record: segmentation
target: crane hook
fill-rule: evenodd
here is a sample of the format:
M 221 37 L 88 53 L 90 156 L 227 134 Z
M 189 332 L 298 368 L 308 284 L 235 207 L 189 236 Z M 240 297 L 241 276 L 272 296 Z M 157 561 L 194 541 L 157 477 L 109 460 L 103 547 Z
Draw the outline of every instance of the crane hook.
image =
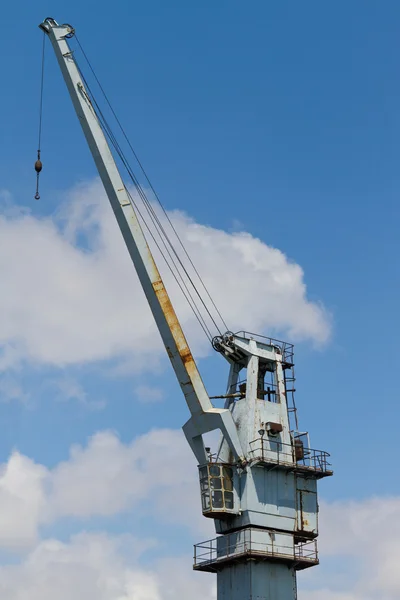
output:
M 39 120 L 38 143 L 37 159 L 34 166 L 36 173 L 36 192 L 34 197 L 37 201 L 40 199 L 39 188 L 39 176 L 43 166 L 40 158 L 41 150 L 42 119 L 43 113 L 43 99 L 44 77 L 44 67 L 45 53 L 46 31 L 43 31 L 42 58 L 41 56 L 41 77 L 40 92 L 39 115 Z
M 37 176 L 36 189 L 36 193 L 34 197 L 36 200 L 40 200 L 39 187 L 39 175 L 42 170 L 43 165 L 40 159 L 40 150 L 38 150 L 38 156 L 34 166 Z

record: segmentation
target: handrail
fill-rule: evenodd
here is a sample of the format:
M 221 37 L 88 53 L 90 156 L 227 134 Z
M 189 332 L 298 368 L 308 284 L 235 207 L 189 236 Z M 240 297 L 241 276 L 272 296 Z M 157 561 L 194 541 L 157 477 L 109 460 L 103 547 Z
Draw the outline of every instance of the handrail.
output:
M 290 343 L 267 336 L 250 332 L 242 330 L 235 333 L 236 336 L 245 338 L 246 339 L 252 339 L 258 340 L 265 344 L 264 340 L 268 341 L 268 345 L 276 345 L 280 347 L 284 360 L 293 359 L 294 353 L 294 345 Z
M 264 462 L 268 462 L 285 465 L 295 465 L 303 468 L 320 472 L 329 472 L 332 465 L 328 462 L 329 453 L 325 451 L 309 448 L 302 446 L 303 457 L 296 457 L 296 449 L 294 444 L 281 443 L 278 439 L 267 439 L 260 437 L 250 442 L 252 458 L 253 461 L 260 459 Z
M 220 561 L 225 561 L 236 556 L 246 554 L 277 558 L 281 557 L 285 559 L 296 561 L 301 561 L 318 562 L 318 554 L 316 540 L 311 540 L 294 544 L 292 536 L 287 536 L 291 540 L 286 544 L 282 542 L 282 533 L 270 530 L 268 533 L 272 534 L 270 543 L 262 543 L 254 540 L 252 533 L 253 529 L 248 529 L 243 532 L 244 538 L 240 540 L 237 533 L 217 537 L 195 545 L 194 548 L 194 566 L 209 564 Z M 278 543 L 272 541 L 272 537 L 275 533 L 281 536 Z

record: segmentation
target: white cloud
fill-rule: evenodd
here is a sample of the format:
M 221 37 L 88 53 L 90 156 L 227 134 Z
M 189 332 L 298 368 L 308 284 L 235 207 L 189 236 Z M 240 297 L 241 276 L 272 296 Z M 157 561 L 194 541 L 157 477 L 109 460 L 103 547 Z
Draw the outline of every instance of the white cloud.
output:
M 378 497 L 357 501 L 342 501 L 329 504 L 321 502 L 322 532 L 320 541 L 321 567 L 305 575 L 307 584 L 314 582 L 314 590 L 307 590 L 304 594 L 304 598 L 328 600 L 397 600 L 400 596 L 400 572 L 397 566 L 400 556 L 400 497 Z M 332 561 L 335 568 L 329 568 Z
M 138 385 L 134 390 L 134 395 L 136 399 L 140 402 L 144 404 L 155 404 L 163 401 L 165 396 L 164 392 L 161 388 L 157 388 L 152 386 L 144 385 Z
M 101 432 L 93 436 L 85 448 L 77 446 L 72 448 L 69 460 L 57 465 L 51 474 L 51 490 L 48 497 L 49 515 L 51 519 L 71 515 L 82 518 L 94 515 L 112 515 L 141 505 L 141 511 L 149 515 L 153 514 L 165 521 L 178 522 L 183 525 L 204 532 L 206 528 L 201 512 L 197 468 L 183 434 L 179 431 L 165 429 L 152 431 L 137 438 L 129 444 L 123 444 L 113 432 Z M 177 497 L 184 498 L 177 511 Z
M 297 264 L 289 260 L 280 250 L 273 248 L 246 232 L 229 233 L 198 224 L 185 215 L 176 211 L 172 213 L 175 226 L 187 244 L 189 251 L 195 258 L 196 263 L 218 306 L 223 307 L 223 315 L 232 330 L 245 329 L 257 332 L 284 332 L 292 339 L 311 339 L 321 342 L 326 341 L 330 332 L 329 319 L 322 306 L 308 301 L 302 268 Z
M 106 407 L 106 401 L 103 399 L 95 399 L 89 398 L 88 394 L 80 382 L 75 378 L 66 374 L 64 376 L 57 379 L 49 380 L 45 383 L 45 387 L 55 388 L 57 394 L 56 399 L 63 401 L 75 401 L 93 410 L 100 410 Z
M 123 445 L 112 432 L 103 432 L 97 434 L 90 439 L 87 449 L 76 446 L 72 447 L 69 460 L 59 464 L 52 473 L 52 489 L 49 502 L 52 509 L 52 517 L 67 515 L 86 517 L 93 515 L 110 515 L 125 510 L 142 498 L 147 496 L 148 490 L 142 483 L 139 470 L 136 465 L 136 457 L 132 445 Z
M 329 504 L 322 503 L 322 511 L 326 510 L 328 517 L 323 525 L 324 535 L 322 546 L 323 552 L 328 555 L 343 553 L 356 556 L 359 552 L 381 552 L 382 546 L 378 549 L 376 544 L 370 544 L 371 538 L 389 540 L 392 535 L 400 538 L 400 497 L 383 497 L 378 496 L 361 501 L 340 501 Z M 345 545 L 343 543 L 342 530 L 348 532 Z
M 34 548 L 20 564 L 0 567 L 0 596 L 12 600 L 24 600 L 29 591 L 31 600 L 51 598 L 56 586 L 62 588 L 61 600 L 79 600 L 80 596 L 72 596 L 75 587 L 90 600 L 96 591 L 100 600 L 168 600 L 186 596 L 189 589 L 192 598 L 213 598 L 214 577 L 192 578 L 189 551 L 185 560 L 171 558 L 154 563 L 151 571 L 144 570 L 135 559 L 125 560 L 137 549 L 149 546 L 149 540 L 137 540 L 125 553 L 121 539 L 83 534 L 66 543 L 55 540 L 38 542 L 42 524 L 50 525 L 61 518 L 71 516 L 84 520 L 95 515 L 109 516 L 128 511 L 141 518 L 150 517 L 159 524 L 166 522 L 195 530 L 200 539 L 214 537 L 212 523 L 201 516 L 196 466 L 181 432 L 170 430 L 154 430 L 124 445 L 113 432 L 101 432 L 91 437 L 85 447 L 73 446 L 69 459 L 49 469 L 16 452 L 12 453 L 8 462 L 0 467 L 0 546 L 4 549 L 19 550 L 29 547 Z M 400 596 L 400 574 L 397 565 L 400 554 L 400 497 L 378 497 L 364 500 L 321 503 L 320 567 L 299 573 L 299 599 L 320 600 L 397 600 Z
M 142 515 L 156 515 L 157 520 L 177 524 L 192 529 L 201 536 L 212 535 L 211 522 L 205 521 L 201 515 L 197 470 L 196 464 L 181 431 L 165 430 L 153 430 L 127 444 L 122 443 L 113 432 L 100 432 L 90 438 L 86 447 L 72 446 L 69 459 L 49 469 L 16 452 L 12 453 L 7 463 L 0 466 L 0 547 L 16 549 L 30 546 L 36 542 L 42 524 L 49 525 L 64 517 L 75 517 L 82 520 L 94 516 L 109 516 L 134 510 Z M 185 499 L 180 503 L 177 511 L 177 498 Z
M 195 574 L 191 573 L 188 565 L 183 561 L 186 570 L 182 570 L 182 560 L 168 561 L 168 568 L 161 562 L 150 569 L 140 566 L 137 560 L 139 553 L 137 549 L 146 550 L 146 541 L 131 539 L 125 536 L 121 538 L 113 538 L 106 535 L 82 534 L 73 537 L 68 544 L 51 539 L 42 542 L 33 550 L 21 564 L 0 567 L 0 597 L 9 600 L 94 600 L 174 600 L 178 598 L 191 598 L 191 600 L 214 600 L 212 580 L 199 584 Z
M 0 546 L 8 548 L 15 549 L 31 545 L 36 542 L 38 534 L 38 524 L 43 515 L 46 508 L 46 502 L 45 487 L 48 476 L 48 471 L 44 466 L 36 464 L 30 459 L 14 451 L 7 463 L 0 466 Z
M 22 403 L 27 403 L 29 399 L 29 393 L 24 390 L 21 385 L 16 378 L 9 375 L 0 376 L 0 402 L 18 401 Z
M 69 376 L 65 376 L 62 378 L 58 379 L 53 382 L 53 384 L 59 391 L 61 400 L 76 400 L 84 404 L 87 403 L 87 394 L 82 385 L 75 379 Z
M 341 592 L 337 592 L 330 590 L 327 588 L 321 588 L 314 591 L 307 590 L 304 594 L 300 592 L 299 595 L 299 600 L 362 600 L 369 600 L 365 596 L 362 598 L 351 593 Z
M 124 361 L 138 371 L 157 363 L 162 352 L 159 336 L 112 214 L 99 183 L 95 182 L 75 188 L 67 202 L 53 218 L 39 218 L 25 210 L 7 209 L 0 219 L 0 268 L 2 275 L 2 293 L 0 297 L 0 368 L 8 368 L 20 360 L 57 366 L 114 358 Z M 171 217 L 187 248 L 232 329 L 245 328 L 258 331 L 281 332 L 297 339 L 306 338 L 322 342 L 328 338 L 330 326 L 328 316 L 321 306 L 308 300 L 302 269 L 296 264 L 289 261 L 283 253 L 246 233 L 228 233 L 198 224 L 182 213 L 172 212 Z M 200 336 L 190 309 L 180 295 L 173 293 L 175 305 L 192 342 L 201 354 L 210 348 L 200 343 Z M 174 290 L 166 272 L 167 284 Z
M 157 559 L 152 555 L 151 561 L 143 560 L 142 554 L 155 546 L 156 540 L 137 539 L 130 536 L 111 537 L 106 534 L 81 533 L 72 537 L 69 543 L 51 539 L 41 541 L 18 563 L 0 566 L 0 596 L 12 600 L 49 600 L 56 596 L 61 600 L 160 600 L 189 597 L 195 600 L 215 600 L 215 576 L 204 574 L 194 574 L 191 570 L 191 557 L 188 551 L 184 556 Z M 367 530 L 370 518 L 375 516 L 374 503 L 369 500 L 356 503 L 340 503 L 342 509 L 340 518 L 335 508 L 331 512 L 329 506 L 325 507 L 322 514 L 326 552 L 322 551 L 322 566 L 299 573 L 299 600 L 398 600 L 400 593 L 400 576 L 397 567 L 399 552 L 397 525 L 391 532 L 392 517 L 398 517 L 398 512 L 393 513 L 393 500 L 382 498 L 380 504 L 383 513 L 371 530 L 368 544 L 364 543 L 365 533 L 358 528 L 362 523 Z M 341 531 L 344 542 L 340 546 L 330 546 L 329 532 L 334 528 Z M 365 516 L 355 528 L 346 529 L 346 525 L 353 520 L 353 511 L 358 510 Z M 347 548 L 346 540 L 354 544 L 350 553 Z M 345 557 L 342 549 L 348 550 Z M 334 565 L 328 565 L 334 559 Z
M 112 538 L 106 534 L 77 534 L 67 543 L 54 539 L 49 539 L 38 542 L 38 532 L 41 523 L 71 515 L 83 518 L 95 515 L 111 515 L 128 509 L 155 515 L 159 519 L 192 526 L 193 514 L 199 511 L 196 469 L 180 432 L 166 430 L 151 432 L 126 445 L 122 444 L 114 434 L 105 431 L 92 437 L 86 448 L 73 447 L 69 460 L 56 466 L 53 472 L 15 452 L 0 470 L 0 547 L 17 551 L 31 545 L 32 550 L 17 562 L 0 566 L 0 597 L 9 600 L 52 600 L 55 596 L 60 600 L 173 600 L 178 597 L 189 597 L 194 600 L 213 599 L 215 583 L 213 576 L 203 579 L 191 571 L 191 551 L 186 557 L 152 560 L 152 569 L 139 565 L 140 555 L 155 545 L 155 540 L 137 539 L 127 535 Z M 187 513 L 175 510 L 178 497 L 180 507 L 187 503 Z

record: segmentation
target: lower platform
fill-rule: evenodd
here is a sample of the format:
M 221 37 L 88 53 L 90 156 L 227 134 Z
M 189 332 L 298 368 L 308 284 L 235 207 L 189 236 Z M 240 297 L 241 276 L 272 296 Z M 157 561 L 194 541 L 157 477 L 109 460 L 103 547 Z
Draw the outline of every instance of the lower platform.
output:
M 193 568 L 198 571 L 217 572 L 231 565 L 250 561 L 265 561 L 285 564 L 296 570 L 306 569 L 319 563 L 316 540 L 294 543 L 294 538 L 292 534 L 277 531 L 265 530 L 254 528 L 248 528 L 228 534 L 207 541 L 194 546 L 194 561 Z

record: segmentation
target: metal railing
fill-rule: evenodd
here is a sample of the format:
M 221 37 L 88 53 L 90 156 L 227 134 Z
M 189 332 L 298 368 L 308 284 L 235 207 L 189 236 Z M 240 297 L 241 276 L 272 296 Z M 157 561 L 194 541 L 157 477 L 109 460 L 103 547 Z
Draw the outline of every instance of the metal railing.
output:
M 293 363 L 294 353 L 294 345 L 290 343 L 286 342 L 266 336 L 249 332 L 243 330 L 235 333 L 236 336 L 241 337 L 247 339 L 254 339 L 259 341 L 264 344 L 276 347 L 279 347 L 282 355 L 283 361 L 289 363 Z
M 230 560 L 235 560 L 244 556 L 255 557 L 267 559 L 280 559 L 295 563 L 307 563 L 314 564 L 318 563 L 318 556 L 316 540 L 294 544 L 292 535 L 279 532 L 269 531 L 270 537 L 270 541 L 266 543 L 262 543 L 256 540 L 255 536 L 259 537 L 259 531 L 251 529 L 246 529 L 239 533 L 229 534 L 203 542 L 194 546 L 194 567 L 198 568 L 220 562 L 226 562 Z M 243 540 L 238 536 L 242 532 Z M 288 539 L 283 543 L 283 537 Z M 279 541 L 275 541 L 275 533 L 277 540 Z
M 304 446 L 299 446 L 296 450 L 296 445 L 283 443 L 278 440 L 267 439 L 260 437 L 250 443 L 252 460 L 284 466 L 293 466 L 298 469 L 309 470 L 321 473 L 331 473 L 331 465 L 328 461 L 329 453 L 325 451 L 308 448 Z

